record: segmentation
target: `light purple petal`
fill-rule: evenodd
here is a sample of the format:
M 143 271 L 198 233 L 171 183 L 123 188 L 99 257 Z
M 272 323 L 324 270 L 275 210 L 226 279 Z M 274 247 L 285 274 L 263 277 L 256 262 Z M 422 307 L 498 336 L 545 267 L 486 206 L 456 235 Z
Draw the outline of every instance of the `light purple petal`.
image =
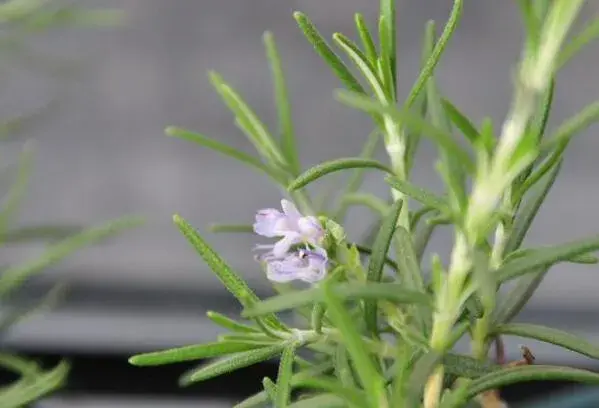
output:
M 279 232 L 285 229 L 286 225 L 286 216 L 278 210 L 270 208 L 259 210 L 255 217 L 255 221 L 253 228 L 255 233 L 267 237 L 274 237 L 283 235 Z
M 299 219 L 297 224 L 300 233 L 304 236 L 307 241 L 313 244 L 317 244 L 322 237 L 324 236 L 324 232 L 317 218 L 312 216 L 307 216 Z
M 323 279 L 326 275 L 328 260 L 326 252 L 321 247 L 314 250 L 300 250 L 290 254 L 283 259 L 274 259 L 267 262 L 267 276 L 269 280 L 280 282 L 288 282 L 294 280 L 301 280 L 310 283 L 314 283 Z
M 280 258 L 284 257 L 287 252 L 289 252 L 291 246 L 302 242 L 302 238 L 300 234 L 295 232 L 288 232 L 285 236 L 274 245 L 272 253 L 277 257 Z
M 294 253 L 282 260 L 275 260 L 267 263 L 267 278 L 272 281 L 279 282 L 288 282 L 299 279 L 299 271 L 298 267 L 301 261 Z
M 297 225 L 298 220 L 302 217 L 302 215 L 297 208 L 291 201 L 282 198 L 281 202 L 281 206 L 285 215 L 289 221 L 290 225 Z

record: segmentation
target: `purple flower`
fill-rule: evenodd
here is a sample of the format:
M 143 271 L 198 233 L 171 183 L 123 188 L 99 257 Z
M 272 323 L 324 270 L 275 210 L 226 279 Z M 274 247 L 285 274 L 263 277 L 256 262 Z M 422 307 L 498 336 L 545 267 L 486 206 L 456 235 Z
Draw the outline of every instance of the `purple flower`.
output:
M 299 280 L 310 283 L 314 283 L 322 280 L 325 276 L 328 263 L 327 251 L 317 246 L 314 250 L 302 249 L 288 254 L 283 258 L 278 259 L 274 258 L 267 260 L 267 278 L 272 281 L 282 283 L 294 280 Z
M 318 246 L 324 235 L 324 231 L 316 217 L 310 216 L 303 216 L 297 209 L 294 204 L 284 199 L 280 201 L 283 212 L 276 209 L 270 208 L 260 210 L 256 215 L 253 227 L 256 234 L 271 238 L 276 237 L 282 238 L 276 244 L 269 246 L 260 246 L 263 248 L 272 248 L 272 255 L 277 258 L 283 258 L 289 251 L 292 246 L 298 244 L 303 243 Z

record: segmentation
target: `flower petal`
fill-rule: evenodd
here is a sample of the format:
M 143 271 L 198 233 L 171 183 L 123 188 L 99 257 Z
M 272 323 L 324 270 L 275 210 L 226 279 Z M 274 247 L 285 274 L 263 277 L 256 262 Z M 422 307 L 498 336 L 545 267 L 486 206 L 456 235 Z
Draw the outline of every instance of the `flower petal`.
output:
M 324 231 L 321 225 L 316 217 L 310 216 L 306 216 L 299 219 L 297 224 L 299 231 L 305 238 L 308 242 L 315 244 L 324 236 Z
M 267 237 L 272 237 L 281 236 L 280 231 L 285 221 L 286 216 L 278 210 L 270 208 L 260 210 L 256 213 L 255 220 L 253 227 L 255 233 Z
M 285 215 L 286 215 L 290 223 L 290 224 L 297 225 L 298 220 L 302 217 L 302 215 L 297 208 L 291 201 L 282 198 L 281 202 L 281 206 Z
M 289 251 L 292 246 L 301 242 L 302 240 L 300 234 L 295 232 L 289 232 L 273 246 L 273 253 L 275 257 L 281 258 L 285 256 Z

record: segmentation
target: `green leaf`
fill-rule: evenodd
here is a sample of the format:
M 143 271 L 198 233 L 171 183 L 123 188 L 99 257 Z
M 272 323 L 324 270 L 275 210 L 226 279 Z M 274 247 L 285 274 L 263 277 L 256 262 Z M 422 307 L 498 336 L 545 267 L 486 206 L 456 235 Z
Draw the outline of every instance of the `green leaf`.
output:
M 406 290 L 401 284 L 381 283 L 372 282 L 366 284 L 357 282 L 353 283 L 336 284 L 334 290 L 335 294 L 342 300 L 361 299 L 384 300 L 400 304 L 407 304 L 416 303 L 424 305 L 430 305 L 431 299 L 425 294 Z M 324 301 L 324 295 L 322 288 L 316 287 L 305 290 L 287 293 L 269 298 L 257 303 L 247 306 L 242 315 L 245 317 L 253 317 L 312 304 Z
M 380 80 L 373 65 L 369 62 L 362 52 L 346 37 L 339 33 L 334 33 L 333 38 L 336 42 L 347 54 L 363 75 L 367 81 L 378 100 L 388 102 L 388 98 L 383 85 Z
M 0 241 L 6 243 L 19 243 L 37 241 L 53 241 L 62 239 L 84 230 L 84 228 L 79 226 L 57 225 L 38 225 L 34 226 L 30 226 L 17 228 L 7 231 L 4 236 L 0 236 Z
M 403 204 L 403 200 L 398 200 L 393 205 L 389 211 L 388 215 L 384 219 L 373 245 L 372 252 L 368 266 L 367 282 L 380 282 L 382 275 L 385 262 L 397 224 Z M 364 317 L 368 330 L 373 334 L 378 335 L 377 308 L 377 300 L 371 300 L 364 303 Z
M 365 168 L 377 169 L 392 174 L 392 170 L 381 163 L 375 160 L 359 158 L 343 158 L 339 159 L 328 161 L 315 166 L 300 175 L 288 185 L 288 191 L 295 191 L 320 178 L 330 173 L 346 169 Z
M 230 330 L 235 332 L 254 333 L 258 331 L 256 328 L 240 323 L 221 314 L 217 312 L 213 311 L 207 311 L 206 314 L 208 318 L 216 324 L 222 327 Z
M 347 351 L 344 344 L 338 344 L 336 350 L 334 358 L 335 366 L 335 374 L 343 386 L 349 388 L 356 388 L 355 380 L 353 372 Z
M 273 178 L 275 180 L 281 180 L 281 173 L 273 169 L 266 165 L 259 159 L 242 152 L 234 148 L 198 133 L 175 127 L 167 127 L 165 130 L 166 135 L 177 138 L 196 143 L 202 146 L 218 152 L 226 156 L 233 158 L 258 170 Z
M 384 69 L 390 73 L 392 83 L 386 84 L 391 91 L 391 95 L 397 95 L 396 83 L 397 75 L 397 59 L 396 54 L 397 50 L 396 37 L 396 9 L 395 0 L 380 0 L 380 15 L 379 20 L 384 23 L 385 30 L 381 30 L 380 42 L 381 46 L 381 56 L 380 58 L 383 66 L 387 65 L 389 67 Z
M 343 408 L 347 407 L 347 406 L 343 399 L 333 394 L 322 394 L 313 396 L 302 399 L 295 402 L 290 405 L 290 408 L 316 408 L 320 407 L 325 408 Z
M 365 21 L 364 16 L 360 13 L 356 13 L 354 16 L 355 24 L 363 46 L 364 48 L 367 59 L 373 64 L 377 59 L 377 51 L 371 34 Z
M 181 362 L 211 358 L 227 354 L 230 354 L 255 349 L 255 345 L 238 342 L 215 342 L 181 347 L 165 350 L 135 355 L 129 358 L 129 363 L 136 366 L 152 366 L 169 364 Z
M 457 27 L 461 14 L 463 6 L 463 0 L 454 0 L 453 6 L 451 13 L 442 33 L 424 67 L 420 71 L 419 75 L 410 92 L 406 100 L 405 105 L 406 108 L 410 108 L 414 103 L 430 77 L 433 73 L 453 33 Z
M 181 378 L 179 383 L 183 386 L 187 386 L 193 383 L 203 381 L 243 368 L 271 359 L 281 353 L 287 344 L 278 344 L 271 346 L 252 350 L 244 352 L 237 353 L 230 356 L 219 359 L 200 368 L 189 372 L 185 374 Z
M 588 44 L 596 39 L 599 35 L 599 19 L 593 18 L 584 29 L 573 38 L 571 39 L 569 43 L 562 47 L 561 51 L 556 64 L 558 70 L 562 68 L 577 54 Z
M 254 234 L 253 225 L 239 224 L 213 224 L 209 227 L 209 231 L 215 233 L 249 233 Z
M 585 239 L 571 242 L 567 244 L 551 247 L 542 248 L 529 255 L 522 257 L 516 259 L 503 265 L 497 272 L 498 282 L 504 282 L 528 273 L 534 272 L 536 268 L 549 266 L 559 262 L 566 261 L 575 256 L 599 250 L 599 235 Z
M 367 398 L 362 390 L 351 388 L 345 388 L 337 381 L 329 377 L 315 377 L 313 378 L 304 378 L 298 383 L 298 387 L 324 391 L 324 392 L 336 395 L 344 400 L 352 408 L 365 408 L 369 406 Z
M 481 361 L 469 356 L 451 353 L 444 355 L 442 360 L 446 372 L 455 376 L 463 378 L 471 378 L 473 379 L 502 369 L 502 366 L 486 361 Z
M 0 398 L 3 408 L 20 408 L 30 404 L 61 387 L 65 382 L 69 369 L 69 365 L 65 362 L 61 362 L 56 367 L 49 371 L 43 373 L 32 378 L 22 379 L 11 385 L 4 388 L 0 389 Z
M 333 72 L 347 88 L 357 92 L 364 93 L 364 89 L 342 61 L 331 49 L 316 28 L 308 18 L 307 16 L 300 12 L 294 12 L 293 15 L 303 33 L 315 50 L 325 61 L 329 65 Z
M 335 94 L 336 98 L 341 102 L 355 108 L 366 112 L 391 116 L 399 123 L 423 135 L 428 137 L 448 151 L 448 154 L 453 154 L 461 161 L 463 165 L 470 173 L 474 171 L 474 165 L 468 152 L 465 150 L 456 142 L 451 134 L 430 124 L 425 120 L 409 110 L 397 110 L 393 107 L 384 105 L 377 101 L 367 96 L 343 90 L 338 90 Z
M 132 227 L 141 225 L 142 221 L 140 218 L 129 217 L 107 223 L 101 226 L 90 228 L 78 234 L 76 234 L 49 246 L 41 255 L 35 259 L 29 260 L 19 265 L 11 266 L 4 270 L 0 278 L 0 298 L 6 295 L 17 287 L 27 279 L 49 267 L 59 262 L 76 251 L 84 247 L 105 239 Z
M 200 256 L 206 263 L 223 284 L 228 291 L 239 301 L 242 306 L 249 307 L 260 300 L 243 279 L 214 251 L 188 222 L 178 215 L 174 215 L 173 220 L 178 228 Z M 266 321 L 275 327 L 280 328 L 284 327 L 274 315 L 266 316 Z
M 276 385 L 270 378 L 266 377 L 264 377 L 262 382 L 263 386 L 264 389 L 267 394 L 269 399 L 274 402 L 276 399 Z
M 469 384 L 468 391 L 468 399 L 471 399 L 485 391 L 498 388 L 512 384 L 531 381 L 568 381 L 591 384 L 599 384 L 599 374 L 588 371 L 573 368 L 541 365 L 529 365 L 506 368 L 486 375 L 476 379 Z
M 296 387 L 304 379 L 318 376 L 332 369 L 332 362 L 326 362 L 307 369 L 293 375 L 291 381 L 292 387 Z M 234 408 L 247 408 L 261 406 L 268 401 L 267 392 L 263 391 L 253 395 L 241 402 L 235 405 Z
M 444 109 L 447 115 L 452 122 L 464 135 L 470 142 L 474 144 L 479 140 L 480 136 L 479 132 L 469 119 L 454 105 L 448 100 L 443 98 L 442 103 Z
M 380 407 L 382 402 L 386 403 L 385 388 L 385 384 L 384 380 L 376 368 L 358 331 L 352 318 L 347 312 L 341 301 L 335 294 L 330 282 L 325 282 L 323 288 L 330 317 L 333 322 L 342 335 L 342 339 L 347 348 L 349 354 L 353 361 L 361 383 L 367 394 L 369 401 L 369 406 L 376 408 Z
M 32 306 L 28 305 L 22 309 L 20 308 L 11 310 L 10 312 L 7 311 L 0 319 L 0 333 L 4 333 L 13 326 L 33 316 L 52 309 L 62 300 L 66 292 L 67 286 L 63 283 L 57 283 L 40 299 L 35 302 Z
M 405 228 L 398 226 L 395 233 L 395 237 L 397 242 L 397 260 L 402 279 L 402 284 L 409 290 L 426 294 L 426 290 L 418 260 L 417 254 L 414 248 L 411 235 Z M 421 332 L 426 330 L 426 318 L 422 312 L 416 307 L 417 320 L 420 324 L 419 328 Z
M 371 256 L 372 254 L 372 249 L 359 245 L 355 245 L 356 250 L 361 254 L 368 255 L 366 256 Z M 399 267 L 397 263 L 389 257 L 385 257 L 385 264 L 391 268 L 395 271 L 399 271 Z
M 435 194 L 423 188 L 417 186 L 407 181 L 394 177 L 386 177 L 385 181 L 393 188 L 401 192 L 411 198 L 427 206 L 433 207 L 443 213 L 449 213 L 449 206 L 446 199 Z
M 599 120 L 599 101 L 592 103 L 584 108 L 578 113 L 561 124 L 551 139 L 541 145 L 542 149 L 546 150 L 551 148 L 561 141 L 569 139 L 573 136 L 582 131 L 598 120 Z
M 2 199 L 4 201 L 2 210 L 0 212 L 0 235 L 4 235 L 10 226 L 10 223 L 14 221 L 16 214 L 20 207 L 27 188 L 33 166 L 33 144 L 27 143 L 20 154 L 18 169 L 16 179 L 10 188 L 6 197 Z
M 279 123 L 281 138 L 281 146 L 283 155 L 286 157 L 293 174 L 299 173 L 300 166 L 292 117 L 289 97 L 281 61 L 273 35 L 267 31 L 263 37 L 264 42 L 274 82 L 275 102 L 278 112 Z
M 435 42 L 435 22 L 431 20 L 426 23 L 421 54 L 421 64 L 424 68 L 434 48 Z M 405 155 L 406 159 L 406 164 L 407 174 L 411 171 L 421 139 L 420 133 L 411 131 L 413 132 L 406 132 L 406 136 L 407 140 L 406 145 L 406 151 Z M 428 109 L 427 94 L 421 92 L 414 102 L 414 110 L 419 113 L 421 117 L 426 117 Z
M 450 152 L 445 149 L 440 149 L 440 157 L 436 165 L 436 167 L 446 185 L 448 201 L 452 209 L 458 214 L 462 214 L 467 206 L 468 200 L 466 192 L 466 179 L 461 161 Z M 442 105 L 441 97 L 437 89 L 434 76 L 431 76 L 426 85 L 428 112 L 432 124 L 445 131 L 449 134 L 453 133 L 450 119 L 447 116 L 445 110 Z
M 386 16 L 381 16 L 379 20 L 379 34 L 381 54 L 376 63 L 378 70 L 378 75 L 381 79 L 381 82 L 385 90 L 385 92 L 388 101 L 396 101 L 396 82 L 391 65 L 391 61 L 389 57 L 390 52 L 394 54 L 396 50 L 391 50 L 392 46 L 389 44 L 391 27 L 389 22 Z
M 317 333 L 322 333 L 322 328 L 323 324 L 324 316 L 326 312 L 326 306 L 322 303 L 316 303 L 313 308 L 311 316 L 311 326 L 313 330 Z
M 526 200 L 524 205 L 519 210 L 513 223 L 513 228 L 507 241 L 505 249 L 505 253 L 510 253 L 518 249 L 521 245 L 530 227 L 553 185 L 561 169 L 561 161 L 554 166 L 552 171 L 543 178 L 543 182 L 536 188 L 532 196 Z
M 341 196 L 342 197 L 355 192 L 359 189 L 363 182 L 364 168 L 359 168 L 352 171 L 352 173 Z M 360 155 L 361 158 L 366 159 L 371 159 L 374 155 L 379 139 L 379 131 L 375 130 L 369 135 Z M 335 215 L 333 219 L 340 221 L 344 219 L 347 211 L 347 207 L 340 203 Z
M 296 349 L 298 345 L 296 341 L 284 348 L 280 361 L 276 387 L 275 404 L 276 408 L 284 408 L 288 407 L 290 398 L 291 388 L 291 380 L 293 373 L 293 363 Z
M 266 127 L 255 113 L 243 99 L 220 75 L 215 72 L 211 71 L 209 75 L 211 83 L 220 95 L 223 100 L 234 114 L 240 126 L 246 133 L 246 135 L 261 155 L 274 165 L 286 165 L 287 163 Z
M 495 334 L 507 335 L 511 335 L 533 339 L 556 345 L 595 359 L 599 359 L 599 346 L 591 343 L 580 337 L 561 330 L 538 325 L 521 323 L 512 323 L 498 326 L 494 330 Z
M 428 379 L 435 369 L 443 356 L 433 351 L 429 351 L 421 356 L 414 364 L 409 380 L 408 387 L 408 399 L 409 403 L 408 406 L 415 407 L 419 405 L 422 394 L 423 396 L 423 391 Z
M 389 209 L 387 203 L 379 198 L 371 194 L 365 193 L 351 193 L 344 196 L 341 201 L 341 205 L 345 207 L 349 207 L 352 205 L 362 205 L 372 210 L 376 215 L 380 217 L 384 217 L 387 213 Z

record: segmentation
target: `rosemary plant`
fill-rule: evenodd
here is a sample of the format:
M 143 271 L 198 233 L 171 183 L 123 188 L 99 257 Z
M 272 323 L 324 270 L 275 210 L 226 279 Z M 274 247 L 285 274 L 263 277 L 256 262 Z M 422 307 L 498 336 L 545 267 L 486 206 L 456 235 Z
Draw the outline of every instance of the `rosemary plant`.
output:
M 598 359 L 599 347 L 566 332 L 547 327 L 510 322 L 526 304 L 552 266 L 559 263 L 597 263 L 592 253 L 599 249 L 599 236 L 547 247 L 522 248 L 523 240 L 560 170 L 565 151 L 572 138 L 599 118 L 599 103 L 589 105 L 553 130 L 547 126 L 559 71 L 599 33 L 599 20 L 590 21 L 580 32 L 570 33 L 585 1 L 581 0 L 517 0 L 524 21 L 525 39 L 513 83 L 513 104 L 498 130 L 490 118 L 477 125 L 438 90 L 434 71 L 460 21 L 464 0 L 454 0 L 450 17 L 439 34 L 432 20 L 424 29 L 421 74 L 400 100 L 397 85 L 396 12 L 394 0 L 381 0 L 377 40 L 360 14 L 354 17 L 360 45 L 339 32 L 332 36 L 333 47 L 302 12 L 293 15 L 304 35 L 345 88 L 334 93 L 337 100 L 371 116 L 375 132 L 360 156 L 333 160 L 303 171 L 299 158 L 282 66 L 272 34 L 265 33 L 264 42 L 273 77 L 279 129 L 272 133 L 242 98 L 219 74 L 210 73 L 212 83 L 234 116 L 237 125 L 256 149 L 258 156 L 245 154 L 206 136 L 170 126 L 165 133 L 198 144 L 235 159 L 268 176 L 284 191 L 280 209 L 269 208 L 258 211 L 253 225 L 215 227 L 222 232 L 248 232 L 278 240 L 273 244 L 259 244 L 256 258 L 280 295 L 262 300 L 181 215 L 174 215 L 174 223 L 243 308 L 242 321 L 211 311 L 207 317 L 230 332 L 209 343 L 137 355 L 129 359 L 133 365 L 148 366 L 216 358 L 182 375 L 181 384 L 190 385 L 269 359 L 280 358 L 278 377 L 263 379 L 264 390 L 235 406 L 399 408 L 458 408 L 474 402 L 486 407 L 506 406 L 496 390 L 505 385 L 530 380 L 568 380 L 599 384 L 599 374 L 572 368 L 535 364 L 530 350 L 524 349 L 522 362 L 496 362 L 489 354 L 494 342 L 501 351 L 502 336 L 511 335 L 544 341 Z M 422 137 L 432 140 L 438 148 L 437 170 L 445 185 L 443 196 L 411 183 L 411 172 Z M 330 210 L 316 207 L 305 186 L 338 171 L 354 172 L 350 181 Z M 344 231 L 348 206 L 365 205 L 381 217 L 371 240 L 351 243 Z M 425 249 L 435 229 L 452 227 L 454 240 L 449 260 L 432 254 L 430 278 L 422 272 Z M 359 192 L 363 170 L 378 171 L 389 185 L 391 200 Z M 306 320 L 304 325 L 294 328 L 276 314 L 290 309 Z M 389 164 L 372 159 L 380 135 L 389 158 Z M 470 339 L 471 355 L 455 353 L 454 346 L 462 338 Z M 506 295 L 499 292 L 506 283 L 515 283 Z M 341 55 L 356 69 L 350 69 Z
M 10 143 L 19 143 L 20 154 L 8 160 L 4 159 L 0 171 L 2 198 L 0 210 L 0 245 L 6 252 L 15 246 L 34 242 L 47 244 L 44 252 L 39 256 L 14 265 L 3 264 L 0 270 L 0 335 L 4 335 L 15 325 L 27 318 L 51 308 L 66 290 L 65 283 L 58 283 L 41 299 L 34 304 L 16 308 L 11 299 L 26 281 L 84 247 L 116 235 L 124 230 L 139 224 L 141 219 L 128 217 L 90 228 L 72 225 L 51 224 L 37 225 L 16 225 L 19 209 L 22 204 L 33 167 L 34 157 L 33 141 L 29 140 L 23 144 L 17 139 L 28 135 L 31 123 L 37 123 L 48 111 L 46 105 L 39 110 L 23 116 L 4 118 L 0 125 L 0 138 L 4 153 L 15 149 Z M 0 25 L 2 32 L 0 39 L 0 52 L 4 63 L 9 62 L 19 68 L 31 68 L 32 63 L 44 73 L 54 73 L 43 69 L 49 67 L 48 62 L 59 62 L 30 50 L 30 41 L 54 29 L 67 27 L 82 23 L 94 26 L 103 22 L 110 22 L 106 17 L 112 18 L 114 13 L 107 10 L 88 10 L 58 1 L 40 0 L 11 0 L 0 3 Z M 2 347 L 0 351 L 0 369 L 11 372 L 18 379 L 11 383 L 3 384 L 0 390 L 0 406 L 4 408 L 20 408 L 31 404 L 60 388 L 67 380 L 69 365 L 64 361 L 51 368 L 41 366 L 35 362 L 6 350 Z

